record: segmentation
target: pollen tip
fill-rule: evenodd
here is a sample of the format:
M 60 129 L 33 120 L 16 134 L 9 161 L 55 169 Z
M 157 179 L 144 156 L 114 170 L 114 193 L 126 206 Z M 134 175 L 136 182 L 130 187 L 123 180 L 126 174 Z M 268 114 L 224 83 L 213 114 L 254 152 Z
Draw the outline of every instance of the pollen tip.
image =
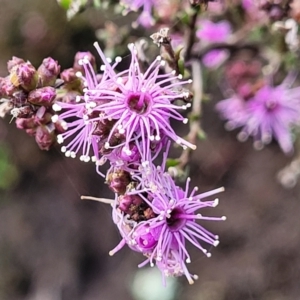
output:
M 122 61 L 122 57 L 118 56 L 115 58 L 115 60 L 118 64 L 119 63 Z
M 82 73 L 79 71 L 78 71 L 74 74 L 78 77 L 81 78 L 82 77 Z
M 109 256 L 113 256 L 114 254 L 114 252 L 113 251 L 109 251 Z
M 221 219 L 222 220 L 224 221 L 228 219 L 227 218 L 226 216 L 222 216 Z
M 214 207 L 218 206 L 219 202 L 219 200 L 220 199 L 216 198 L 213 203 L 213 207 Z
M 215 247 L 219 245 L 220 242 L 218 240 L 214 242 L 213 245 L 214 247 L 215 245 Z
M 56 123 L 58 120 L 58 115 L 54 115 L 51 117 L 51 121 L 54 123 Z
M 207 252 L 209 253 L 206 253 L 206 255 L 209 259 L 211 257 L 211 253 Z

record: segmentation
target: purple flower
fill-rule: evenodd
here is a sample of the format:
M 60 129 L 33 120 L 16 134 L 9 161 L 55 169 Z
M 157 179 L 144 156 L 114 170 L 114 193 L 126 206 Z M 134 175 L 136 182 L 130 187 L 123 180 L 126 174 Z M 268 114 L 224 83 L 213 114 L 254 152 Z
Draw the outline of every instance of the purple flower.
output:
M 257 149 L 261 149 L 265 145 L 271 142 L 272 137 L 277 140 L 282 150 L 286 153 L 291 153 L 293 150 L 293 141 L 291 131 L 292 128 L 300 124 L 300 88 L 289 89 L 288 86 L 289 77 L 281 85 L 274 87 L 270 85 L 266 85 L 259 89 L 253 97 L 244 102 L 237 98 L 233 98 L 221 101 L 217 104 L 217 108 L 220 112 L 222 116 L 228 120 L 229 129 L 233 129 L 237 127 L 244 127 L 237 137 L 244 142 L 249 136 L 254 136 L 254 145 Z
M 78 63 L 83 67 L 85 75 L 80 72 L 76 72 L 76 76 L 81 79 L 85 87 L 83 90 L 85 94 L 82 96 L 77 96 L 76 101 L 71 103 L 57 102 L 53 105 L 53 110 L 59 113 L 59 115 L 54 115 L 52 118 L 53 123 L 60 122 L 65 131 L 65 132 L 57 136 L 57 140 L 59 144 L 65 143 L 67 141 L 69 142 L 60 149 L 64 152 L 67 157 L 75 158 L 78 152 L 81 152 L 80 160 L 87 162 L 91 159 L 95 161 L 99 161 L 99 143 L 101 134 L 95 134 L 96 129 L 99 133 L 99 128 L 102 123 L 101 122 L 100 111 L 94 110 L 98 103 L 91 101 L 89 96 L 85 93 L 92 89 L 105 87 L 110 84 L 108 77 L 108 72 L 104 72 L 100 80 L 96 75 L 93 66 L 90 61 L 90 57 L 87 56 L 80 59 Z M 114 70 L 113 70 L 117 63 L 109 68 L 110 75 L 115 75 Z
M 137 11 L 142 8 L 142 12 L 137 20 L 138 21 L 136 22 L 144 27 L 148 28 L 154 25 L 154 19 L 152 16 L 152 10 L 153 6 L 159 4 L 156 0 L 122 0 L 121 2 L 125 7 L 124 15 L 125 14 L 126 14 L 130 11 Z
M 220 50 L 216 49 L 210 51 L 206 54 L 204 56 L 202 60 L 203 64 L 208 68 L 218 68 L 229 56 L 229 54 L 227 50 Z
M 249 119 L 249 115 L 246 109 L 246 104 L 245 100 L 240 97 L 236 95 L 233 96 L 227 99 L 220 101 L 216 106 L 217 111 L 218 111 L 223 119 L 227 120 L 226 127 L 226 129 L 231 130 L 244 125 L 247 121 Z
M 197 30 L 196 35 L 199 39 L 204 41 L 208 43 L 213 43 L 222 42 L 226 40 L 230 35 L 232 31 L 231 28 L 230 23 L 226 21 L 221 21 L 217 23 L 214 23 L 209 20 L 204 20 L 198 23 L 200 28 Z
M 145 207 L 152 212 L 149 218 L 145 215 L 146 220 L 142 219 L 141 209 L 139 209 L 139 218 L 134 220 L 118 208 L 118 200 L 116 200 L 113 210 L 113 218 L 118 227 L 123 238 L 119 245 L 109 253 L 112 255 L 118 251 L 126 244 L 132 249 L 142 253 L 148 258 L 138 267 L 141 267 L 148 263 L 152 266 L 156 264 L 163 274 L 163 279 L 166 276 L 178 276 L 185 275 L 191 285 L 197 277 L 196 275 L 191 275 L 186 266 L 186 263 L 190 263 L 191 259 L 186 247 L 186 242 L 188 241 L 204 253 L 208 258 L 212 255 L 206 250 L 205 245 L 210 245 L 217 246 L 219 242 L 218 237 L 207 230 L 195 221 L 200 220 L 225 220 L 225 217 L 205 217 L 197 212 L 206 207 L 215 207 L 218 203 L 218 199 L 203 202 L 202 199 L 223 191 L 225 189 L 221 188 L 200 194 L 196 194 L 198 189 L 194 188 L 190 193 L 189 188 L 190 179 L 187 179 L 185 191 L 175 185 L 174 181 L 169 174 L 165 173 L 158 166 L 157 170 L 153 165 L 150 165 L 148 176 L 150 178 L 144 189 L 138 190 L 134 190 L 128 195 L 136 196 L 137 194 L 144 203 L 144 206 L 140 204 L 140 208 Z
M 89 60 L 85 58 L 79 62 L 84 66 L 85 75 L 79 74 L 85 85 L 83 97 L 77 96 L 77 103 L 65 103 L 59 102 L 53 105 L 53 109 L 62 112 L 59 116 L 55 115 L 52 119 L 53 123 L 60 120 L 65 121 L 66 132 L 58 136 L 58 142 L 62 143 L 69 138 L 69 143 L 61 149 L 68 156 L 75 157 L 78 152 L 82 151 L 81 159 L 89 162 L 91 151 L 94 160 L 99 161 L 99 152 L 106 154 L 121 148 L 130 161 L 132 157 L 132 150 L 137 146 L 143 156 L 148 157 L 148 152 L 154 150 L 158 152 L 162 147 L 166 138 L 173 140 L 183 147 L 190 147 L 194 149 L 196 147 L 178 136 L 170 125 L 169 120 L 172 118 L 187 123 L 187 119 L 181 116 L 178 110 L 187 108 L 190 104 L 179 106 L 174 104 L 175 100 L 189 98 L 189 93 L 181 87 L 192 80 L 180 81 L 182 75 L 175 76 L 174 72 L 166 74 L 159 74 L 160 67 L 165 63 L 159 56 L 143 74 L 139 67 L 137 53 L 133 44 L 129 45 L 132 57 L 129 69 L 117 74 L 113 68 L 122 60 L 118 56 L 114 65 L 110 64 L 98 45 L 95 45 L 104 64 L 101 68 L 103 72 L 100 82 Z
M 167 137 L 185 148 L 188 147 L 194 148 L 196 147 L 178 136 L 170 125 L 169 120 L 172 118 L 187 123 L 187 119 L 181 116 L 178 110 L 185 110 L 190 104 L 179 106 L 174 104 L 175 100 L 188 98 L 189 93 L 181 87 L 192 80 L 182 81 L 177 79 L 182 79 L 182 75 L 176 76 L 174 72 L 166 74 L 159 74 L 160 67 L 165 64 L 159 55 L 144 73 L 140 70 L 137 55 L 137 51 L 134 45 L 130 43 L 129 48 L 131 52 L 131 63 L 128 70 L 118 74 L 110 72 L 110 65 L 106 64 L 106 70 L 111 73 L 109 75 L 110 86 L 96 86 L 87 90 L 85 96 L 90 102 L 101 103 L 95 107 L 95 110 L 100 111 L 102 120 L 108 120 L 115 121 L 105 144 L 105 148 L 110 149 L 117 148 L 112 145 L 111 140 L 113 136 L 116 132 L 125 136 L 124 143 L 116 147 L 122 146 L 125 153 L 131 155 L 130 145 L 132 142 L 139 146 L 144 156 L 147 157 L 149 150 L 156 144 L 162 142 L 165 137 Z M 97 47 L 99 54 L 103 56 L 101 49 Z

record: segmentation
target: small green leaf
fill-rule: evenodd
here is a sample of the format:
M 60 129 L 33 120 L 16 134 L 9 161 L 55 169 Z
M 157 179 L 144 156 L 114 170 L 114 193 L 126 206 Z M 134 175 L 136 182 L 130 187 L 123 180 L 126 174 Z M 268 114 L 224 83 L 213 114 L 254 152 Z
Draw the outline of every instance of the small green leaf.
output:
M 205 140 L 206 138 L 206 134 L 203 130 L 199 130 L 197 133 L 198 139 L 201 140 Z
M 66 10 L 68 10 L 72 2 L 72 0 L 57 0 L 58 4 L 63 8 Z
M 174 167 L 178 165 L 179 164 L 179 160 L 177 159 L 168 158 L 166 162 L 166 166 L 168 170 L 169 167 Z

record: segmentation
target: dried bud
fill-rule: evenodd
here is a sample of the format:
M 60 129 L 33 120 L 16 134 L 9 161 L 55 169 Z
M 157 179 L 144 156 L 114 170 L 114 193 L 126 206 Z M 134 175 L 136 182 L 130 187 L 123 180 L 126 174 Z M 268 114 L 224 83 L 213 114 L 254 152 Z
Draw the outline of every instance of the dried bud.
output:
M 20 107 L 22 105 L 27 103 L 28 93 L 26 91 L 22 90 L 18 90 L 14 92 L 12 96 L 12 102 L 15 106 Z
M 21 87 L 27 91 L 31 91 L 32 90 L 37 86 L 38 80 L 38 74 L 36 70 L 30 62 L 26 62 L 15 66 L 12 70 L 10 74 L 10 80 L 13 85 L 17 87 L 21 86 Z
M 48 86 L 49 87 L 44 87 L 31 91 L 28 96 L 28 101 L 32 104 L 49 107 L 50 106 L 52 105 L 54 100 L 56 96 L 56 92 L 55 88 Z
M 160 31 L 153 34 L 150 37 L 153 41 L 156 44 L 160 47 L 163 44 L 170 44 L 171 40 L 171 39 L 169 35 L 169 28 L 161 28 Z
M 96 68 L 96 61 L 94 56 L 89 52 L 77 52 L 75 56 L 74 61 L 73 67 L 75 70 L 76 71 L 80 71 L 83 73 L 84 73 L 84 69 L 81 64 L 80 61 L 84 59 L 85 60 L 89 61 L 89 62 L 95 70 Z
M 41 150 L 49 150 L 51 146 L 55 143 L 56 139 L 56 137 L 54 133 L 54 125 L 51 123 L 50 125 L 42 126 L 37 127 L 35 134 L 35 139 L 38 145 Z
M 16 121 L 16 127 L 19 129 L 33 129 L 35 126 L 34 117 L 30 117 L 32 118 L 17 118 Z
M 127 186 L 130 182 L 131 178 L 129 173 L 123 170 L 119 170 L 109 174 L 107 179 L 109 187 L 112 191 L 119 194 L 123 194 L 126 192 L 126 188 Z
M 41 86 L 52 86 L 54 85 L 58 75 L 59 75 L 60 71 L 60 65 L 57 64 L 59 63 L 50 57 L 47 58 L 45 58 L 42 63 L 39 67 L 38 70 L 39 78 Z
M 7 62 L 7 68 L 10 73 L 14 67 L 20 64 L 25 63 L 25 61 L 23 59 L 13 56 L 12 59 Z

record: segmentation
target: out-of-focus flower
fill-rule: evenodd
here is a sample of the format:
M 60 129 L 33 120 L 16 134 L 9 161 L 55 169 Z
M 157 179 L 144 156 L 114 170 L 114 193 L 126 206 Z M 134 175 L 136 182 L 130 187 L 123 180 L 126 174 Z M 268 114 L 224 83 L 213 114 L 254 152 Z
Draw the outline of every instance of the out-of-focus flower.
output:
M 153 6 L 158 5 L 159 5 L 159 0 L 121 0 L 121 4 L 123 4 L 125 8 L 124 13 L 125 14 L 126 14 L 131 11 L 137 11 L 142 8 L 142 11 L 136 22 L 146 28 L 153 26 L 155 22 L 153 17 L 152 14 L 152 10 Z
M 243 127 L 237 138 L 243 141 L 249 137 L 253 135 L 255 148 L 260 149 L 265 145 L 271 142 L 272 137 L 277 140 L 282 150 L 286 153 L 291 153 L 293 149 L 293 140 L 291 130 L 294 126 L 300 125 L 300 87 L 289 89 L 287 80 L 283 83 L 276 87 L 266 84 L 256 91 L 253 97 L 244 101 L 236 97 L 220 101 L 217 105 L 217 109 L 223 117 L 228 120 L 227 129 L 233 129 L 237 127 Z
M 232 30 L 229 22 L 225 21 L 221 21 L 217 23 L 212 22 L 209 20 L 203 20 L 198 23 L 199 28 L 196 33 L 196 36 L 200 39 L 200 43 L 203 43 L 209 45 L 214 43 L 218 43 L 226 41 L 232 33 Z M 204 55 L 202 62 L 208 68 L 215 68 L 217 67 L 228 58 L 229 54 L 227 50 L 220 50 L 214 49 Z
M 228 21 L 221 21 L 217 23 L 215 23 L 209 20 L 203 20 L 198 23 L 198 25 L 199 29 L 197 30 L 196 35 L 199 39 L 209 43 L 213 43 L 222 42 L 226 40 L 230 35 L 232 31 L 230 24 Z
M 226 50 L 219 50 L 215 49 L 217 50 L 212 50 L 203 56 L 202 61 L 204 65 L 208 68 L 218 68 L 229 56 L 229 52 Z

